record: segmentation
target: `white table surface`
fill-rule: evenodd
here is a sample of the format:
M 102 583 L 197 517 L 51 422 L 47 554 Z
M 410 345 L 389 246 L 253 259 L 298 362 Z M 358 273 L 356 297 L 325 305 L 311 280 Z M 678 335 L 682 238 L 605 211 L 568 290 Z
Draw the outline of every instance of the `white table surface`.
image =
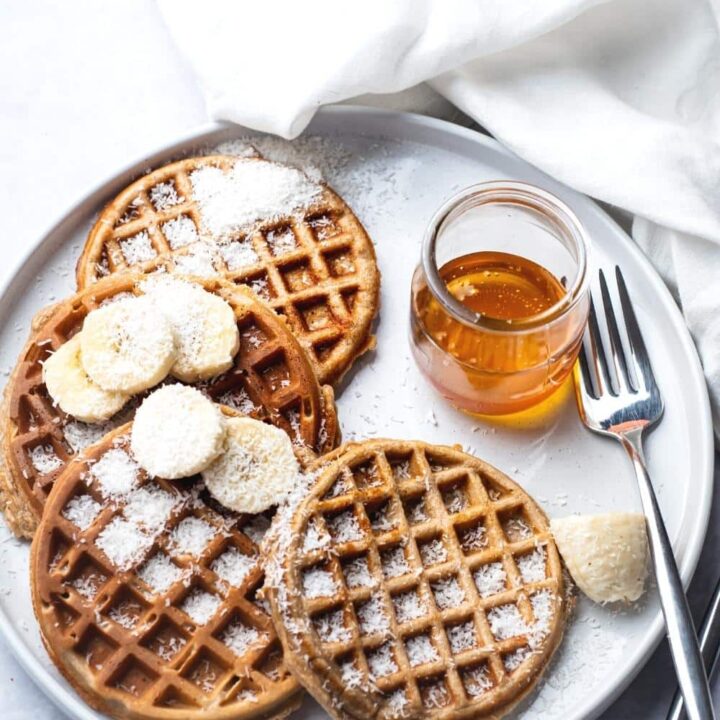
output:
M 100 3 L 89 0 L 27 0 L 0 4 L 0 132 L 5 141 L 0 146 L 0 284 L 7 279 L 20 255 L 82 194 L 134 158 L 207 120 L 203 102 L 189 69 L 165 33 L 157 10 L 152 0 L 125 0 L 121 3 Z M 630 688 L 606 713 L 602 719 L 663 719 L 675 684 L 668 649 L 664 642 Z M 6 720 L 53 720 L 63 718 L 26 675 L 0 639 L 0 717 Z M 715 507 L 706 546 L 689 596 L 695 613 L 701 614 L 720 572 L 720 508 Z M 445 102 L 425 89 L 395 101 L 397 105 L 423 108 L 448 119 L 461 119 Z M 716 700 L 720 700 L 720 682 L 713 682 Z

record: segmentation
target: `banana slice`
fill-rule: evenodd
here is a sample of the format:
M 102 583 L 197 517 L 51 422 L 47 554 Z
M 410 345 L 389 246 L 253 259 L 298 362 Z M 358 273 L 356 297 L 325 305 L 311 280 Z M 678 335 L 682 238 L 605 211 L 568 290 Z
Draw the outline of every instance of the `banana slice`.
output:
M 92 380 L 106 390 L 136 393 L 158 384 L 166 377 L 177 356 L 174 334 L 170 322 L 154 306 L 150 298 L 142 296 L 129 298 L 94 310 L 86 317 L 80 337 L 81 361 L 85 370 Z
M 80 358 L 80 337 L 79 333 L 63 345 L 46 360 L 43 366 L 43 380 L 51 397 L 64 412 L 83 422 L 92 423 L 104 422 L 117 413 L 130 398 L 129 394 L 104 390 L 90 379 L 83 368 Z
M 170 371 L 173 376 L 188 384 L 214 377 L 229 369 L 239 348 L 239 334 L 235 315 L 230 305 L 221 298 L 192 283 L 174 278 L 163 277 L 144 284 L 143 288 L 170 322 L 175 333 L 177 348 L 177 357 Z
M 647 543 L 645 519 L 641 513 L 609 513 L 598 515 L 573 516 L 551 520 L 551 528 L 561 554 L 573 578 L 582 591 L 596 603 L 637 600 L 644 593 L 644 582 L 647 571 Z
M 148 473 L 157 477 L 172 479 L 192 476 L 208 467 L 223 451 L 226 432 L 226 422 L 220 408 L 196 389 L 178 384 L 164 386 L 147 397 L 137 411 L 131 433 L 131 447 L 136 460 Z
M 299 468 L 289 437 L 280 429 L 246 417 L 236 417 L 227 419 L 228 432 L 225 452 L 201 474 L 211 495 L 224 506 L 238 512 L 259 513 L 280 502 L 295 484 L 299 473 Z

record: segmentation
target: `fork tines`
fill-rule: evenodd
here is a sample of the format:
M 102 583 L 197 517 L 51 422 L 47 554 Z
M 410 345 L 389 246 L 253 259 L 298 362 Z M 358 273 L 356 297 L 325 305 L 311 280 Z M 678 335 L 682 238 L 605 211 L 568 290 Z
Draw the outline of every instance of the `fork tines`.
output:
M 613 303 L 603 269 L 599 269 L 599 283 L 607 329 L 607 345 L 611 361 L 609 363 L 601 332 L 594 300 L 591 296 L 588 326 L 580 359 L 581 375 L 585 392 L 596 399 L 608 394 L 616 397 L 629 394 L 656 394 L 657 388 L 646 348 L 621 270 L 616 265 L 615 274 L 620 305 L 620 325 Z

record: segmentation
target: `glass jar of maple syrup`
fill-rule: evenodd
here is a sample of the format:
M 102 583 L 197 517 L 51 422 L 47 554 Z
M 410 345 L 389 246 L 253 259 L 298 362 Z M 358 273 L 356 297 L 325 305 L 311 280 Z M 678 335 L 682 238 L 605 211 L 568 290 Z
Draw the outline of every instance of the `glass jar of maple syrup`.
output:
M 585 231 L 572 211 L 554 195 L 526 183 L 503 181 L 475 185 L 460 192 L 445 203 L 432 218 L 423 241 L 421 261 L 413 276 L 411 303 L 411 345 L 417 364 L 433 385 L 457 407 L 473 413 L 497 415 L 521 411 L 541 401 L 558 389 L 571 371 L 580 349 L 589 306 L 587 264 L 589 244 Z

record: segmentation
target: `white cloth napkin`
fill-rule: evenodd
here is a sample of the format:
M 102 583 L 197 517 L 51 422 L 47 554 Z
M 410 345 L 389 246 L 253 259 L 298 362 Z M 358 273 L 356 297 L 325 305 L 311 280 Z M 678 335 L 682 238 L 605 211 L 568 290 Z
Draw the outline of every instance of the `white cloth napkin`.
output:
M 300 134 L 318 107 L 369 93 L 392 93 L 426 81 L 519 155 L 574 188 L 632 212 L 645 220 L 636 222 L 634 235 L 674 290 L 702 356 L 714 406 L 716 430 L 720 439 L 720 42 L 716 11 L 706 0 L 546 0 L 365 0 L 353 3 L 313 0 L 307 2 L 206 0 L 200 12 L 192 0 L 158 0 L 172 36 L 193 66 L 212 116 L 288 137 Z

